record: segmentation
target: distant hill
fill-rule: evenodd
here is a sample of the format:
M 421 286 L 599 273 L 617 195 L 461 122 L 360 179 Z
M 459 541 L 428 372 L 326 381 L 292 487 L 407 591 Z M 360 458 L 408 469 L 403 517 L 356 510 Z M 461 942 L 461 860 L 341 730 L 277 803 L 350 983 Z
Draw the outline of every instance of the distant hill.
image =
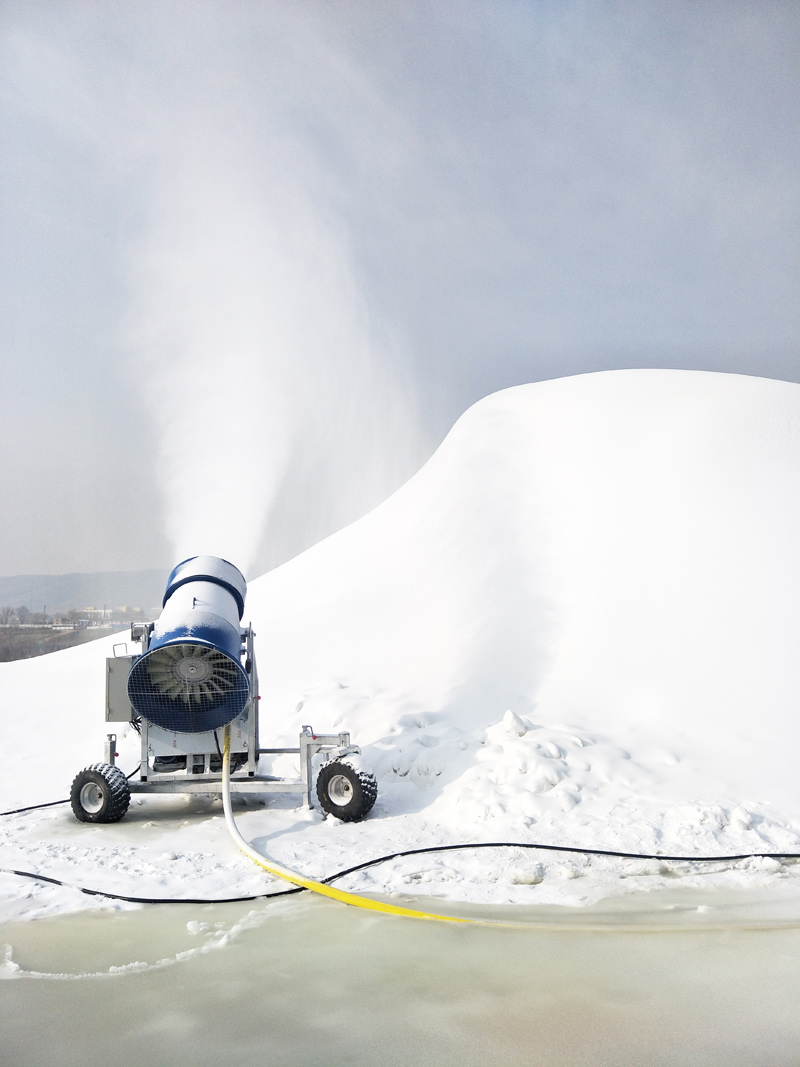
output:
M 63 613 L 73 609 L 128 606 L 142 608 L 147 616 L 155 617 L 159 612 L 168 574 L 166 570 L 155 569 L 139 571 L 76 573 L 61 575 L 22 575 L 0 578 L 0 606 L 18 607 L 24 605 L 32 612 L 41 612 L 45 607 L 48 615 Z

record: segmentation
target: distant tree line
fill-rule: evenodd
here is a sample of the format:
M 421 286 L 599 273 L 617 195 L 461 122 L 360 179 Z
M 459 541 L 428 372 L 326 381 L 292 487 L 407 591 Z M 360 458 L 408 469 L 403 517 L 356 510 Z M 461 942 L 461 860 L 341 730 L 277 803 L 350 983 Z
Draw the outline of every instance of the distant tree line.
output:
M 43 613 L 45 612 L 35 613 L 31 612 L 24 604 L 17 607 L 4 606 L 0 607 L 0 625 L 6 626 L 13 625 L 21 625 L 23 626 L 32 624 L 45 625 L 51 625 L 53 621 L 51 617 Z
M 92 640 L 125 626 L 129 621 L 143 619 L 142 609 L 110 612 L 91 609 L 74 609 L 52 616 L 43 612 L 32 612 L 26 605 L 0 607 L 0 662 L 36 657 Z
M 142 608 L 121 608 L 112 610 L 88 608 L 74 609 L 52 615 L 41 612 L 32 612 L 25 604 L 17 607 L 5 606 L 0 607 L 0 626 L 29 626 L 72 625 L 76 626 L 90 622 L 95 624 L 120 623 L 131 621 L 140 621 L 145 617 Z
M 48 626 L 38 627 L 29 624 L 25 629 L 11 626 L 0 628 L 0 662 L 5 662 L 36 657 L 87 642 L 112 632 L 114 627 L 77 628 L 57 629 Z

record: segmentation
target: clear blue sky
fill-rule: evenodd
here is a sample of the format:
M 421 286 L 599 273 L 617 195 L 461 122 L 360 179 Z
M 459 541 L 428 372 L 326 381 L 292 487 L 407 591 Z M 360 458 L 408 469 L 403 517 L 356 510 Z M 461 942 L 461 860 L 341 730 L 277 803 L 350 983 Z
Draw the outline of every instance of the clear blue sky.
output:
M 608 368 L 654 366 L 729 371 L 800 381 L 800 273 L 798 265 L 800 5 L 774 0 L 591 2 L 324 0 L 75 2 L 0 1 L 0 500 L 0 574 L 171 566 L 177 553 L 225 551 L 252 575 L 293 554 L 374 505 L 420 465 L 465 408 L 488 392 L 518 383 Z

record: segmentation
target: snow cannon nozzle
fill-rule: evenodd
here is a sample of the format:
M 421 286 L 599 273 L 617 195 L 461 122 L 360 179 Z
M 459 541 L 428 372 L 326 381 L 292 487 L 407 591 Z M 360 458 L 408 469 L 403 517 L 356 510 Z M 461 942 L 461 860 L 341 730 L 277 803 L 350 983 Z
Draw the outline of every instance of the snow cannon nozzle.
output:
M 163 601 L 163 610 L 150 635 L 143 655 L 136 660 L 129 674 L 127 686 L 129 700 L 136 713 L 153 725 L 180 732 L 197 733 L 217 729 L 231 722 L 241 714 L 251 696 L 250 678 L 241 663 L 242 637 L 240 626 L 246 594 L 246 582 L 240 571 L 228 561 L 212 556 L 196 556 L 179 563 L 170 574 Z

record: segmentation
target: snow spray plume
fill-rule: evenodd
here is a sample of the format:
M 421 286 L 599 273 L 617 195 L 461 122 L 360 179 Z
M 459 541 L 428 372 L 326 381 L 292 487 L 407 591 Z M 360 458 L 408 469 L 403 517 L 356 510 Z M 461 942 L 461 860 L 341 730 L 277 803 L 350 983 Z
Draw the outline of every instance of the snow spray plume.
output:
M 212 86 L 207 109 L 197 80 L 187 101 L 178 92 L 157 94 L 155 128 L 163 131 L 155 146 L 146 146 L 152 160 L 148 225 L 135 256 L 129 340 L 158 433 L 156 468 L 166 507 L 166 522 L 177 560 L 201 552 L 219 555 L 252 572 L 281 561 L 375 506 L 416 468 L 422 456 L 411 416 L 409 396 L 394 372 L 389 345 L 376 338 L 350 262 L 346 236 L 321 196 L 313 148 L 282 128 L 281 103 L 259 100 L 257 117 L 251 110 L 251 86 Z M 270 511 L 280 491 L 283 521 L 270 520 Z M 269 522 L 270 551 L 258 555 Z

